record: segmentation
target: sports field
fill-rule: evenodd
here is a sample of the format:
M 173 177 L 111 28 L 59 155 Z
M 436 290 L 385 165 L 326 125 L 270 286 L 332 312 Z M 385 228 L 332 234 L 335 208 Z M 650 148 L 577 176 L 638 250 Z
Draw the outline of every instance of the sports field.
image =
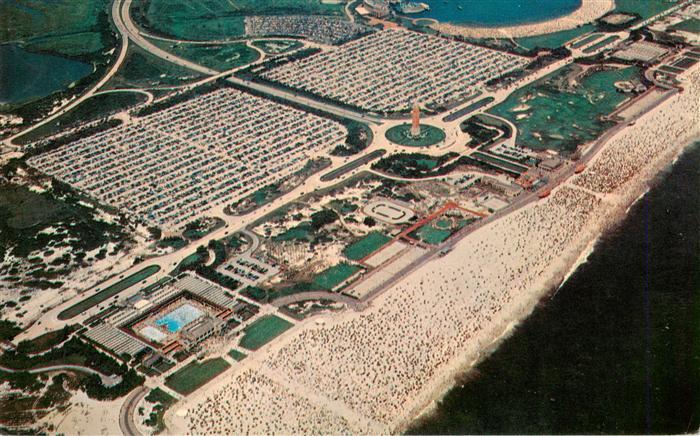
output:
M 691 18 L 673 25 L 668 29 L 677 30 L 699 34 L 700 32 L 700 20 L 696 18 Z
M 124 290 L 138 283 L 156 273 L 162 269 L 157 265 L 151 265 L 127 277 L 97 293 L 85 299 L 66 309 L 58 314 L 58 319 L 63 320 L 68 320 L 101 303 Z
M 222 358 L 215 358 L 200 362 L 193 361 L 181 369 L 166 378 L 165 385 L 177 392 L 183 395 L 188 395 L 211 380 L 230 367 L 230 364 Z
M 235 349 L 231 349 L 228 353 L 230 357 L 237 361 L 241 361 L 247 357 L 247 355 Z
M 346 280 L 361 269 L 359 267 L 345 263 L 341 263 L 325 270 L 320 273 L 314 278 L 313 283 L 316 287 L 326 290 L 331 290 Z
M 244 329 L 244 334 L 239 343 L 240 346 L 249 350 L 256 350 L 266 344 L 279 335 L 293 326 L 293 324 L 285 320 L 274 315 L 266 315 L 257 320 Z
M 383 246 L 392 239 L 380 232 L 375 231 L 370 233 L 363 238 L 349 245 L 344 249 L 343 253 L 349 260 L 359 260 L 366 257 Z
M 434 225 L 428 224 L 417 230 L 417 235 L 422 241 L 432 245 L 436 245 L 441 243 L 450 237 L 453 231 L 440 228 L 438 228 Z

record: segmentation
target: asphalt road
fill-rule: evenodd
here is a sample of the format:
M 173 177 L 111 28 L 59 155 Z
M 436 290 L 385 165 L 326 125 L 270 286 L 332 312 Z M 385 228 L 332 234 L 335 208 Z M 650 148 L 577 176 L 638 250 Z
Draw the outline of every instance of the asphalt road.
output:
M 142 386 L 137 388 L 130 393 L 123 404 L 120 410 L 119 422 L 120 430 L 124 436 L 141 436 L 141 434 L 138 430 L 133 420 L 136 407 L 143 397 L 149 392 L 148 388 Z
M 121 2 L 120 13 L 114 14 L 114 20 L 118 28 L 123 29 L 130 40 L 143 49 L 153 55 L 185 68 L 210 76 L 218 75 L 222 73 L 174 55 L 156 46 L 142 36 L 138 28 L 130 17 L 130 7 L 133 0 L 115 0 L 115 4 Z M 272 96 L 283 99 L 329 113 L 361 122 L 382 122 L 381 118 L 369 116 L 360 112 L 350 110 L 328 103 L 315 100 L 308 97 L 301 96 L 294 92 L 259 83 L 255 83 L 236 77 L 229 77 L 227 80 L 234 84 Z

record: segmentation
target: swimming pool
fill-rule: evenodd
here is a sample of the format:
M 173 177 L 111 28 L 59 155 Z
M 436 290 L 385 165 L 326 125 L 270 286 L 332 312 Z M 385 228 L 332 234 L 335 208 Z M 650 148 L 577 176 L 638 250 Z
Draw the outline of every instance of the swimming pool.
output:
M 202 316 L 202 312 L 197 308 L 190 304 L 184 304 L 157 320 L 156 321 L 156 325 L 161 326 L 165 326 L 168 331 L 172 333 L 178 332 L 180 330 L 185 326 Z

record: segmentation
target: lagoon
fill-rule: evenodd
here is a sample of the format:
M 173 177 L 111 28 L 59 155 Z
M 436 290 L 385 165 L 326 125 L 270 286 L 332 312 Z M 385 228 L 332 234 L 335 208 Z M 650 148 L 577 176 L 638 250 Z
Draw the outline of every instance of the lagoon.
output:
M 13 105 L 21 104 L 45 97 L 55 92 L 62 90 L 91 73 L 93 69 L 93 65 L 57 56 L 30 52 L 17 44 L 2 44 L 0 50 L 0 106 L 8 104 Z
M 419 0 L 430 5 L 430 10 L 421 13 L 406 15 L 412 18 L 431 18 L 445 23 L 460 24 L 488 27 L 511 26 L 545 21 L 570 14 L 581 6 L 582 0 L 441 0 Z

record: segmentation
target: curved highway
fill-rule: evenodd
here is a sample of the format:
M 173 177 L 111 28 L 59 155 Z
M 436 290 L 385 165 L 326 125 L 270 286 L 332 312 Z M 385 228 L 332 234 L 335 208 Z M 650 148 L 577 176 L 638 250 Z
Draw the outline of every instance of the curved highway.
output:
M 203 74 L 212 76 L 221 74 L 221 72 L 203 66 L 174 55 L 156 46 L 141 35 L 140 31 L 130 17 L 130 8 L 133 0 L 115 0 L 116 7 L 119 13 L 114 14 L 113 18 L 118 28 L 123 29 L 131 41 L 151 54 L 175 64 Z M 382 122 L 381 118 L 369 116 L 359 112 L 339 107 L 330 103 L 320 102 L 310 98 L 299 95 L 295 92 L 276 88 L 265 84 L 257 83 L 235 77 L 227 78 L 231 83 L 275 97 L 306 106 L 322 111 L 361 122 Z
M 120 0 L 115 0 L 112 6 L 112 15 L 116 19 L 114 21 L 117 27 L 121 40 L 121 45 L 118 57 L 106 75 L 95 85 L 83 95 L 69 103 L 53 114 L 41 121 L 22 131 L 12 136 L 5 141 L 7 145 L 14 147 L 13 141 L 17 138 L 38 128 L 52 121 L 76 107 L 86 100 L 91 97 L 116 74 L 127 56 L 129 38 L 127 37 L 126 29 L 118 24 L 116 18 L 119 15 L 119 4 Z

